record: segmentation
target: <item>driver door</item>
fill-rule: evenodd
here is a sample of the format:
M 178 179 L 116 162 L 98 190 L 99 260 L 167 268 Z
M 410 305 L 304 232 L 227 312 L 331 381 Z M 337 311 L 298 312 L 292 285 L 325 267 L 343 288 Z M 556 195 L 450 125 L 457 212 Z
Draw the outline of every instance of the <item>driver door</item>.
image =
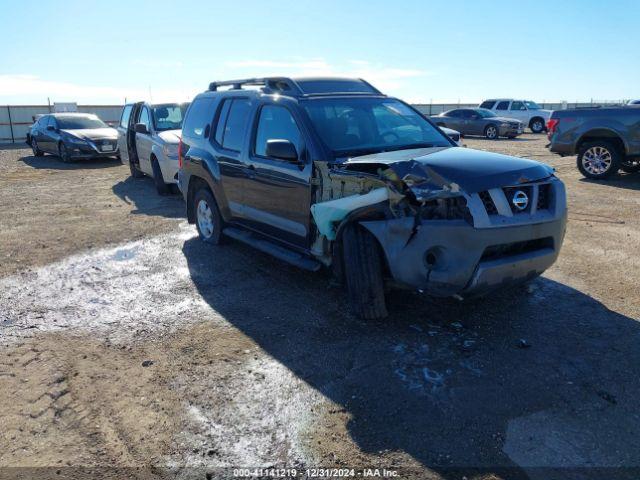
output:
M 138 156 L 140 170 L 149 175 L 153 175 L 150 159 L 152 148 L 152 136 L 151 113 L 146 105 L 142 107 L 136 123 L 141 123 L 146 125 L 148 133 L 145 134 L 136 132 L 135 135 L 136 149 Z
M 514 118 L 520 121 L 526 125 L 528 124 L 528 117 L 529 113 L 525 104 L 521 101 L 512 101 L 510 108 L 510 117 Z
M 301 130 L 293 112 L 283 105 L 267 103 L 261 106 L 256 113 L 257 117 L 250 147 L 247 186 L 244 191 L 244 216 L 250 227 L 272 237 L 284 240 L 288 243 L 304 248 L 308 247 L 308 238 L 310 219 L 311 188 L 310 181 L 312 170 L 311 162 L 306 161 L 306 152 Z M 267 157 L 266 149 L 267 140 L 288 140 L 294 145 L 298 154 L 298 161 L 290 161 Z

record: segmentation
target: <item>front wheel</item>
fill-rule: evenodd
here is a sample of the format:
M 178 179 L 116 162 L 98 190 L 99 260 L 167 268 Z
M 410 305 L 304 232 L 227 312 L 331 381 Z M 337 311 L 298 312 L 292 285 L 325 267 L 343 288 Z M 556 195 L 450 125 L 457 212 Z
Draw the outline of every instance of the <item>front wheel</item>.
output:
M 39 148 L 37 144 L 37 142 L 35 138 L 31 138 L 31 145 L 33 153 L 34 156 L 39 157 L 43 156 L 45 154 Z
M 498 138 L 499 134 L 498 129 L 495 125 L 491 124 L 489 126 L 488 124 L 484 131 L 484 134 L 487 139 L 494 140 Z
M 382 252 L 376 238 L 368 231 L 356 223 L 345 227 L 342 239 L 343 248 L 344 271 L 349 297 L 351 310 L 358 317 L 371 320 L 384 318 L 388 316 L 384 293 Z
M 223 240 L 222 233 L 224 223 L 218 209 L 216 201 L 208 188 L 202 187 L 195 194 L 193 200 L 193 204 L 196 215 L 196 226 L 200 239 L 206 243 L 217 245 Z
M 615 174 L 621 166 L 621 154 L 613 144 L 604 140 L 598 140 L 591 142 L 586 142 L 580 147 L 577 159 L 577 166 L 580 171 L 585 177 L 593 179 L 602 179 L 607 178 Z
M 65 163 L 69 163 L 71 160 L 68 150 L 66 146 L 62 141 L 58 146 L 58 155 L 61 160 Z
M 529 127 L 533 133 L 539 133 L 543 132 L 545 128 L 545 124 L 543 119 L 539 118 L 535 118 L 531 120 Z
M 153 158 L 152 160 L 152 164 L 153 178 L 156 189 L 159 195 L 167 195 L 170 191 L 170 186 L 166 184 L 163 177 L 162 172 L 157 159 Z

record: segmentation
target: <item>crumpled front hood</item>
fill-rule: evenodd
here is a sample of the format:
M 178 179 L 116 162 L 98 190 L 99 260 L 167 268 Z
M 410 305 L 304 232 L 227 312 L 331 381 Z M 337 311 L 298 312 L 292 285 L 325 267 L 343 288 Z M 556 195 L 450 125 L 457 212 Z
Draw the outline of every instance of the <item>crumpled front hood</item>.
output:
M 552 167 L 536 161 L 494 153 L 458 147 L 436 147 L 377 153 L 348 159 L 342 164 L 356 171 L 358 166 L 375 165 L 383 168 L 387 167 L 402 181 L 409 187 L 418 199 L 425 200 L 446 194 L 455 195 L 476 193 L 494 188 L 516 185 L 543 179 L 552 175 L 554 171 Z
M 112 128 L 97 128 L 95 129 L 83 129 L 61 130 L 63 132 L 71 136 L 86 140 L 109 139 L 116 140 L 118 135 L 116 130 Z
M 175 129 L 173 130 L 169 130 L 163 131 L 158 133 L 158 136 L 165 142 L 171 144 L 178 144 L 180 140 L 181 136 L 181 129 Z
M 483 120 L 485 120 L 499 122 L 503 123 L 516 124 L 516 125 L 522 123 L 519 120 L 511 118 L 503 117 L 498 117 L 500 116 L 496 117 L 488 117 Z

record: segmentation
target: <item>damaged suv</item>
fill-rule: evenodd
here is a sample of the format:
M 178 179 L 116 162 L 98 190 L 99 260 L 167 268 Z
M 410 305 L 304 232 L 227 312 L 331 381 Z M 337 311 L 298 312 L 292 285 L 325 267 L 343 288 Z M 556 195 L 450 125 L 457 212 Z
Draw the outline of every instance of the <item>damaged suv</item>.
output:
M 564 237 L 566 218 L 565 186 L 554 176 L 552 168 L 535 161 L 457 147 L 442 131 L 408 104 L 386 96 L 365 81 L 357 79 L 315 78 L 290 79 L 280 77 L 217 82 L 195 98 L 185 117 L 179 153 L 179 186 L 185 197 L 188 221 L 195 224 L 202 240 L 215 245 L 228 236 L 310 271 L 329 266 L 338 280 L 346 285 L 353 312 L 364 319 L 386 317 L 385 290 L 387 285 L 412 288 L 434 296 L 466 298 L 537 277 L 556 260 Z

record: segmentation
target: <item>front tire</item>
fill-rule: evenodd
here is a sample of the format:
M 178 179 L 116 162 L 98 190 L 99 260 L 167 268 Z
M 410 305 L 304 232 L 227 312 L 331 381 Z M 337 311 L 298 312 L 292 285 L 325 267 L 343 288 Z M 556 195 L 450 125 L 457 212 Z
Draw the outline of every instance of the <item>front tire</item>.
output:
M 382 252 L 378 243 L 374 236 L 360 225 L 352 224 L 345 227 L 342 239 L 343 249 L 344 271 L 352 313 L 361 318 L 369 320 L 380 319 L 388 317 L 384 293 Z
M 485 127 L 484 134 L 486 138 L 490 140 L 494 140 L 498 139 L 499 135 L 498 127 L 492 124 L 490 124 Z
M 170 186 L 165 183 L 160 166 L 156 158 L 152 158 L 151 163 L 152 161 L 153 180 L 158 194 L 163 196 L 168 194 L 170 191 Z
M 545 129 L 545 123 L 543 119 L 538 117 L 531 119 L 529 126 L 530 130 L 534 133 L 542 133 Z
M 621 154 L 613 144 L 605 140 L 595 140 L 597 141 L 587 142 L 581 145 L 577 159 L 577 167 L 584 176 L 591 179 L 603 179 L 608 178 L 616 173 L 621 166 Z
M 31 145 L 33 153 L 34 156 L 39 157 L 41 157 L 45 154 L 39 148 L 37 144 L 37 142 L 35 138 L 31 138 Z
M 63 141 L 58 144 L 58 155 L 60 159 L 61 159 L 63 163 L 70 163 L 71 159 L 67 148 Z
M 220 214 L 216 201 L 208 188 L 203 187 L 196 191 L 193 200 L 193 206 L 195 213 L 197 230 L 201 240 L 206 243 L 216 245 L 220 244 L 223 238 L 222 231 L 224 227 L 224 223 Z

